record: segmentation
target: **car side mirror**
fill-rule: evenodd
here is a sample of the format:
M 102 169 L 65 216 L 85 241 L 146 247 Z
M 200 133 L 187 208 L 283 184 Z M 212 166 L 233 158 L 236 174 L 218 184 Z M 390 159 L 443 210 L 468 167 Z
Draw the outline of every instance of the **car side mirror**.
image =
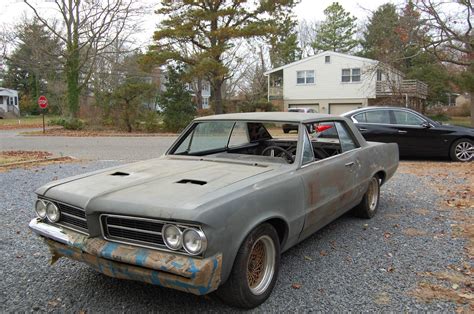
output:
M 420 125 L 424 128 L 431 128 L 431 127 L 430 123 L 429 123 L 425 121 L 426 122 L 424 122 Z

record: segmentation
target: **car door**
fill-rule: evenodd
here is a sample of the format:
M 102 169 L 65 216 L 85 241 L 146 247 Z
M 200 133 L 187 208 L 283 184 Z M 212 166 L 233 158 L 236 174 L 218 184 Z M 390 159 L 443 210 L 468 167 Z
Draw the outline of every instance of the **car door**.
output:
M 399 146 L 401 155 L 412 156 L 435 156 L 446 155 L 446 144 L 443 139 L 442 134 L 436 127 L 431 124 L 421 116 L 407 110 L 397 109 L 392 109 L 391 112 L 393 122 L 398 134 L 396 141 Z
M 302 239 L 307 237 L 341 215 L 354 205 L 354 200 L 360 196 L 360 189 L 356 182 L 359 175 L 360 165 L 358 158 L 358 145 L 353 138 L 347 139 L 345 137 L 341 138 L 342 131 L 341 130 L 337 138 L 331 140 L 339 144 L 341 149 L 338 154 L 321 159 L 316 158 L 313 149 L 320 139 L 318 135 L 317 127 L 309 127 L 308 129 L 315 131 L 308 137 L 308 133 L 304 133 L 303 152 L 303 162 L 298 172 L 302 179 L 305 195 L 304 201 L 306 213 L 305 223 L 300 238 Z M 324 123 L 319 123 L 318 126 L 324 126 L 323 130 L 328 130 L 327 127 L 333 128 L 339 131 L 339 122 L 328 122 Z M 331 139 L 326 137 L 322 137 L 327 144 Z
M 392 123 L 390 112 L 388 109 L 370 109 L 354 115 L 351 117 L 359 131 L 367 141 L 383 142 L 387 143 L 396 142 L 398 134 Z

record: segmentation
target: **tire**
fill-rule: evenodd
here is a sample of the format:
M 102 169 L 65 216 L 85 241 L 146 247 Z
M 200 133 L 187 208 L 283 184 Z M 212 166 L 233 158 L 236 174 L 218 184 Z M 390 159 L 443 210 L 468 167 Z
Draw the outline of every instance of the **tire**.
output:
M 453 161 L 462 162 L 468 162 L 474 160 L 474 143 L 471 139 L 463 138 L 455 141 L 451 146 L 450 153 L 450 157 Z
M 280 257 L 280 245 L 278 236 L 276 231 L 268 222 L 258 226 L 250 232 L 239 249 L 235 259 L 231 273 L 228 279 L 216 292 L 217 296 L 225 303 L 232 306 L 245 309 L 251 309 L 263 303 L 270 295 L 273 289 L 277 279 L 279 269 Z M 256 262 L 260 262 L 264 269 L 256 269 Z
M 358 217 L 368 219 L 374 217 L 377 211 L 379 206 L 380 192 L 380 178 L 376 175 L 371 178 L 366 192 L 363 197 L 362 201 L 354 208 L 354 214 Z

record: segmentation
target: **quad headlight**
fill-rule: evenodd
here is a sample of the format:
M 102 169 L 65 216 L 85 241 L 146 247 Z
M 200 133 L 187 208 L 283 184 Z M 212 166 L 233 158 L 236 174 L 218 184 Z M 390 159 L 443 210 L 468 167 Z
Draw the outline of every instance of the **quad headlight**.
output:
M 181 226 L 179 227 L 173 224 L 167 224 L 163 226 L 162 233 L 163 239 L 165 244 L 169 249 L 174 250 L 179 250 L 183 248 L 188 254 L 193 255 L 197 255 L 202 253 L 206 249 L 207 245 L 207 240 L 204 234 L 201 230 L 189 227 Z
M 51 222 L 55 223 L 59 221 L 60 217 L 60 212 L 58 208 L 54 203 L 50 202 L 48 202 L 46 208 L 46 216 L 50 222 Z
M 183 232 L 183 246 L 186 251 L 187 252 L 192 255 L 196 255 L 199 254 L 204 251 L 207 245 L 207 241 L 205 236 L 203 232 L 201 230 L 189 228 Z
M 42 219 L 44 219 L 46 216 L 46 209 L 47 205 L 44 200 L 38 199 L 35 204 L 35 210 L 38 216 Z
M 60 212 L 57 206 L 57 205 L 50 201 L 42 199 L 38 199 L 35 204 L 35 210 L 37 214 L 41 219 L 45 219 L 46 218 L 51 222 L 55 223 L 59 221 L 60 217 Z

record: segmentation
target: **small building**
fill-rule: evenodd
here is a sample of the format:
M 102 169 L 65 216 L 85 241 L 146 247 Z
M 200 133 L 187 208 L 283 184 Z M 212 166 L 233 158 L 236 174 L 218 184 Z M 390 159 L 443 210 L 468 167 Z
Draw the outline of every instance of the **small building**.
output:
M 20 115 L 18 92 L 18 91 L 10 89 L 0 87 L 0 118 L 19 117 Z
M 268 78 L 268 100 L 281 110 L 286 111 L 292 107 L 305 107 L 312 108 L 318 112 L 323 113 L 339 114 L 362 107 L 374 105 L 394 105 L 405 106 L 420 110 L 428 94 L 428 88 L 426 84 L 417 80 L 405 80 L 403 73 L 389 67 L 378 61 L 330 51 L 326 51 L 315 55 L 271 70 L 264 73 Z

